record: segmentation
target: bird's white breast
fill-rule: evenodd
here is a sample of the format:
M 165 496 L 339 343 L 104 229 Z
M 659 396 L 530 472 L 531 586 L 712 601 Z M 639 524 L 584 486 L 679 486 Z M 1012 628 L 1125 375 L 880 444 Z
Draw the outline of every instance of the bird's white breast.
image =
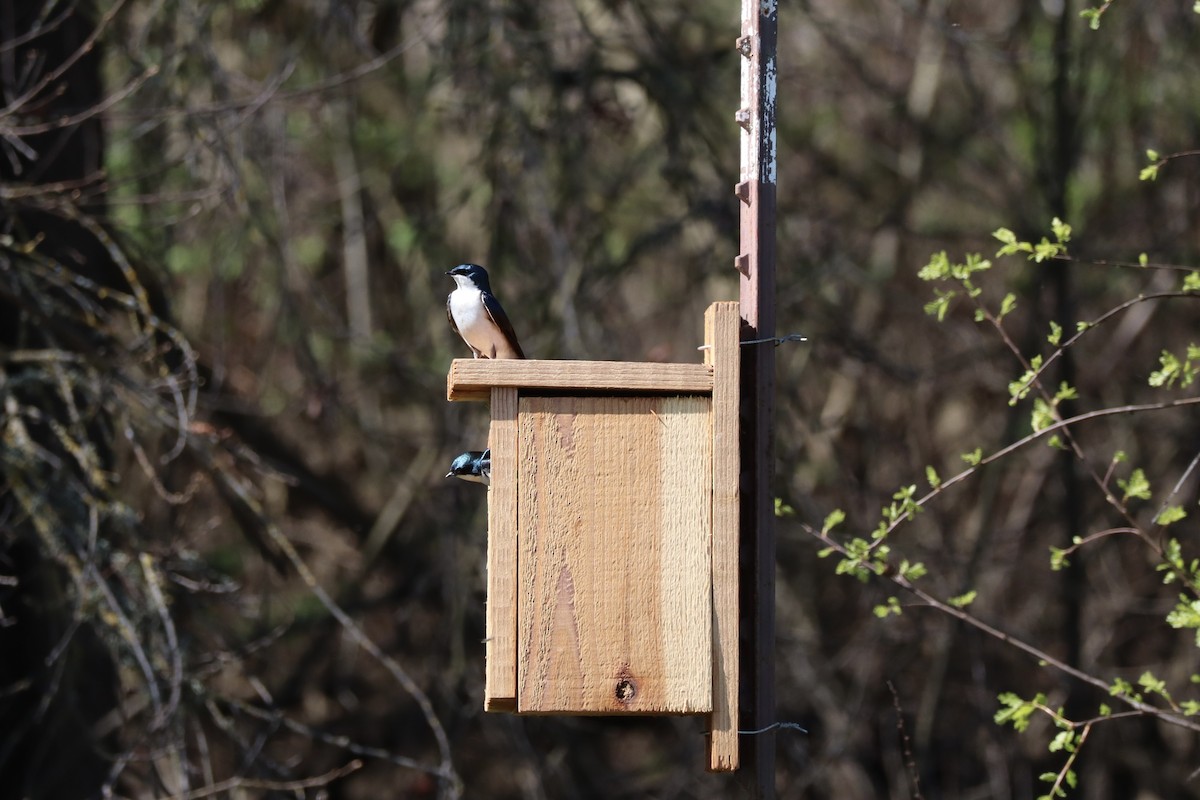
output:
M 450 310 L 461 335 L 470 345 L 489 357 L 494 355 L 496 348 L 495 337 L 497 333 L 483 305 L 480 291 L 476 288 L 458 287 L 450 295 Z

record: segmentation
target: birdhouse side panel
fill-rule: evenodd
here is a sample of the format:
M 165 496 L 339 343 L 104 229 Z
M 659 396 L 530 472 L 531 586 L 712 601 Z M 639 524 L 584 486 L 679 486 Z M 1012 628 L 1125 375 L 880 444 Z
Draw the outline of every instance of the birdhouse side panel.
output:
M 710 555 L 711 513 L 711 400 L 707 397 L 520 397 L 518 417 L 518 711 L 525 713 L 703 713 L 712 708 Z
M 487 597 L 485 621 L 486 626 L 485 709 L 492 711 L 511 711 L 516 709 L 517 595 L 517 490 L 518 394 L 515 388 L 502 387 L 491 389 L 491 417 L 488 446 L 491 453 L 492 479 L 488 492 Z

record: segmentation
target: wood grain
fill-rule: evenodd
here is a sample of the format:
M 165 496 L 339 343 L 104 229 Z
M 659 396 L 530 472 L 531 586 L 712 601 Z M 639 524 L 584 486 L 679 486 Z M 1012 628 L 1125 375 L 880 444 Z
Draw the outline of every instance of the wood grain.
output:
M 708 477 L 711 457 L 710 399 L 703 397 L 521 397 L 519 401 L 519 575 L 518 710 L 523 713 L 706 713 L 712 710 L 710 557 L 711 485 Z
M 712 303 L 705 315 L 706 360 L 714 366 L 713 413 L 712 542 L 713 712 L 711 716 L 711 732 L 709 770 L 732 771 L 739 767 L 739 588 L 740 448 L 739 437 L 740 327 L 739 304 L 735 302 Z
M 627 393 L 639 392 L 663 394 L 710 394 L 713 386 L 712 368 L 703 364 L 550 360 L 485 359 L 454 359 L 447 377 L 447 398 L 452 401 L 471 400 L 488 400 L 493 387 L 521 388 L 524 394 L 541 390 L 569 391 L 579 393 Z
M 491 391 L 491 420 L 488 439 L 492 462 L 490 486 L 488 492 L 487 581 L 485 659 L 485 711 L 512 711 L 516 709 L 517 553 L 517 457 L 518 432 L 517 421 L 518 395 L 515 388 L 496 388 Z

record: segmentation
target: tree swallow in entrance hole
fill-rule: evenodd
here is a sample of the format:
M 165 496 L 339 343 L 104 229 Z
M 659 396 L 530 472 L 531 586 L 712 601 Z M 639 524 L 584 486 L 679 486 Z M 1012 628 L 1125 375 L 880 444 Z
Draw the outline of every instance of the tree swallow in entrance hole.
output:
M 453 460 L 450 470 L 445 477 L 457 477 L 461 479 L 490 485 L 490 449 L 483 451 L 470 451 L 462 453 Z
M 469 346 L 475 358 L 498 358 L 521 359 L 525 358 L 509 319 L 498 301 L 491 292 L 487 272 L 482 266 L 471 264 L 461 264 L 446 273 L 454 279 L 456 287 L 447 298 L 447 314 L 453 328 Z

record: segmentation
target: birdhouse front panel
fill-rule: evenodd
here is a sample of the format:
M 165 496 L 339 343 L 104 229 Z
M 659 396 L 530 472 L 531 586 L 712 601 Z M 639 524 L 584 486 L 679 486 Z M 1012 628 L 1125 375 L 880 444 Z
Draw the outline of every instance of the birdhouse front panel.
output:
M 710 548 L 712 532 L 712 401 L 708 396 L 524 396 L 517 401 L 517 709 L 523 713 L 702 713 L 712 711 L 712 600 Z

